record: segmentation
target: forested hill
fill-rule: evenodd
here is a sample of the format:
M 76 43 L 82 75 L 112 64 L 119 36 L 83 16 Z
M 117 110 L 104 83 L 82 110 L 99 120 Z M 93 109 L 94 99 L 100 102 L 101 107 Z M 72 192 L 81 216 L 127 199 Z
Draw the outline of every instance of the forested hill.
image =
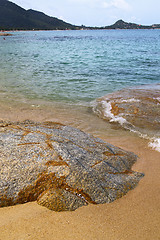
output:
M 118 20 L 117 22 L 112 25 L 104 27 L 104 29 L 153 29 L 160 28 L 160 24 L 156 24 L 148 26 L 139 24 L 132 23 L 128 23 L 122 20 Z
M 54 17 L 50 17 L 41 12 L 36 11 L 32 10 L 26 10 L 15 4 L 9 1 L 5 0 L 0 0 L 0 30 L 42 30 L 71 29 L 76 29 L 76 26 L 73 25 L 65 22 Z
M 45 14 L 41 12 L 33 10 L 26 10 L 19 6 L 7 0 L 0 0 L 0 30 L 58 30 L 73 29 L 71 30 L 80 29 L 153 29 L 160 28 L 160 24 L 155 24 L 150 26 L 146 26 L 133 23 L 129 23 L 122 21 L 124 20 L 119 20 L 115 23 L 113 25 L 102 27 L 95 27 L 77 26 L 67 23 L 57 18 L 48 16 Z

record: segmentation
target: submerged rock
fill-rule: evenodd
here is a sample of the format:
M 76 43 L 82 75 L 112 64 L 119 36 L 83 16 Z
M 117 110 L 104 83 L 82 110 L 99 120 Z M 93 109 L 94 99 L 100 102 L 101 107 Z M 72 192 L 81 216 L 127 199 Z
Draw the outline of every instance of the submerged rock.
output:
M 84 205 L 91 204 L 109 203 L 121 197 L 136 186 L 144 174 L 132 171 L 131 168 L 137 158 L 135 154 L 123 150 L 79 130 L 74 128 L 57 123 L 37 123 L 26 121 L 22 123 L 13 123 L 1 122 L 0 127 L 0 207 L 8 206 L 37 200 L 39 204 L 56 211 L 74 210 Z
M 120 124 L 126 128 L 134 131 L 138 131 L 143 134 L 146 134 L 152 137 L 157 135 L 159 138 L 160 120 L 160 84 L 152 84 L 154 85 L 135 86 L 137 87 L 128 88 L 114 92 L 100 98 L 96 99 L 93 107 L 93 111 L 99 116 L 104 119 L 108 120 L 111 122 L 116 122 Z

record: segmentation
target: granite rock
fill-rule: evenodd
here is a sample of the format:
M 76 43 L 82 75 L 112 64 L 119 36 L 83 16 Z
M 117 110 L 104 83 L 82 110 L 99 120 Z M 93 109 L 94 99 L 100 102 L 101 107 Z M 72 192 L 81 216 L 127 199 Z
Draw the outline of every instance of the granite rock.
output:
M 37 200 L 38 204 L 45 206 L 50 209 L 56 211 L 74 210 L 85 205 L 92 204 L 109 203 L 123 196 L 130 190 L 136 187 L 139 181 L 145 175 L 131 170 L 132 165 L 136 162 L 137 156 L 133 153 L 123 150 L 72 127 L 53 122 L 37 123 L 29 121 L 15 123 L 2 121 L 0 124 L 0 207 L 24 203 Z

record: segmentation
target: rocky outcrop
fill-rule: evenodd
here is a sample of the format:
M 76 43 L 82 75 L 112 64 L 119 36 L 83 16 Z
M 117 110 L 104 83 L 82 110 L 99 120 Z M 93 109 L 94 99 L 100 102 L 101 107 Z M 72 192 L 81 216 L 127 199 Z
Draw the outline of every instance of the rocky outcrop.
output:
M 146 134 L 150 137 L 159 137 L 160 115 L 160 85 L 158 84 L 153 85 L 137 86 L 131 88 L 120 90 L 97 99 L 96 100 L 93 107 L 93 110 L 98 116 L 111 122 L 117 122 L 127 129 L 134 131 L 140 132 L 142 135 Z
M 0 32 L 0 36 L 12 36 L 12 34 L 3 32 Z
M 24 203 L 37 200 L 39 204 L 56 211 L 74 210 L 84 205 L 91 204 L 109 203 L 121 197 L 136 186 L 144 174 L 132 171 L 131 168 L 137 158 L 135 154 L 123 150 L 92 136 L 74 128 L 57 123 L 37 123 L 26 121 L 22 123 L 15 123 L 1 122 L 0 127 L 0 207 L 8 206 L 20 203 Z

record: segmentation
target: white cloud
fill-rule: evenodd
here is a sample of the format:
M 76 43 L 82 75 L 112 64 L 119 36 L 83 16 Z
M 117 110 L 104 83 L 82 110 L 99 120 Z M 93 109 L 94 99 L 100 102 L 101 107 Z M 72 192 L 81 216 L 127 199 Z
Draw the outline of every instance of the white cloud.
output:
M 127 2 L 126 0 L 66 0 L 69 2 L 73 4 L 89 5 L 96 6 L 94 7 L 100 6 L 106 8 L 113 7 L 121 9 L 129 9 L 130 7 L 130 6 Z
M 98 0 L 68 0 L 68 2 L 76 4 L 88 4 L 89 3 L 90 4 Z
M 104 1 L 102 4 L 104 8 L 112 8 L 112 7 L 127 11 L 131 9 L 131 6 L 124 0 L 113 0 L 109 2 Z
M 110 3 L 106 2 L 102 2 L 102 7 L 105 8 L 109 8 L 113 5 Z

